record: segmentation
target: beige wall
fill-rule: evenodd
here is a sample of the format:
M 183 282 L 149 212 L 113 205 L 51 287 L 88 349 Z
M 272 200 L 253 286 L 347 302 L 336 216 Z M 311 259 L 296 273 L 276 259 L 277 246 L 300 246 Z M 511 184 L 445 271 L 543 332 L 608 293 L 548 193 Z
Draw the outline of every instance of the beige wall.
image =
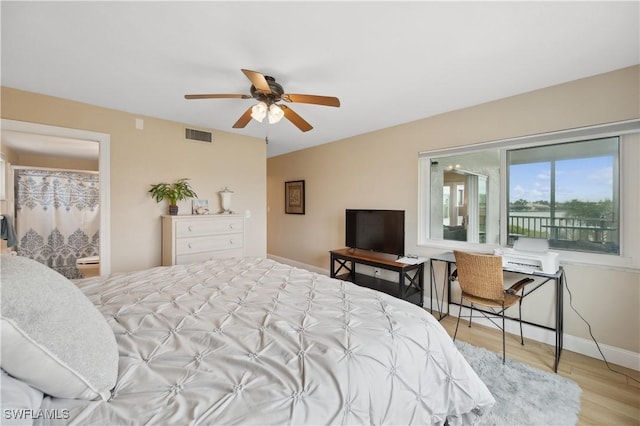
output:
M 636 66 L 476 106 L 268 159 L 267 166 L 268 237 L 267 250 L 269 254 L 329 270 L 329 250 L 344 247 L 344 212 L 346 208 L 389 208 L 406 210 L 406 252 L 428 256 L 441 251 L 417 246 L 418 152 L 425 151 L 631 119 L 640 118 L 640 67 Z M 599 342 L 638 353 L 640 349 L 640 272 L 566 265 L 567 277 L 572 290 L 574 306 L 590 321 Z M 284 181 L 304 179 L 306 184 L 306 215 L 284 215 Z M 571 310 L 565 294 L 565 333 L 589 340 L 587 328 Z M 538 301 L 540 310 L 546 310 L 551 302 L 545 299 Z M 635 244 L 640 244 L 640 238 L 636 235 Z
M 92 160 L 41 155 L 37 154 L 25 154 L 23 153 L 18 155 L 17 160 L 13 161 L 11 165 L 18 166 L 40 167 L 89 171 L 98 171 L 99 169 L 97 160 Z
M 191 179 L 192 186 L 201 199 L 208 199 L 213 211 L 219 208 L 218 192 L 227 186 L 234 191 L 232 210 L 242 213 L 249 209 L 252 217 L 247 220 L 246 251 L 248 255 L 266 256 L 266 149 L 264 141 L 215 130 L 213 144 L 184 140 L 184 124 L 107 109 L 67 100 L 2 87 L 2 118 L 109 134 L 110 138 L 111 260 L 112 272 L 142 269 L 159 265 L 161 261 L 161 234 L 160 215 L 167 213 L 167 204 L 157 204 L 147 192 L 151 184 L 185 177 Z M 144 130 L 136 130 L 135 118 L 144 119 Z M 189 204 L 180 204 L 181 214 L 190 212 Z

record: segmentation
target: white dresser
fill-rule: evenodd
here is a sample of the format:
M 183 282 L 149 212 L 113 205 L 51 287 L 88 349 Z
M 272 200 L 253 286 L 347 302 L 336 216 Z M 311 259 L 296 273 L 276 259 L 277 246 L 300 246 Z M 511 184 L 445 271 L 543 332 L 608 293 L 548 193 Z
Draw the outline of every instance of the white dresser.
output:
M 244 215 L 217 214 L 219 215 L 162 215 L 162 265 L 184 264 L 203 261 L 213 258 L 244 256 Z

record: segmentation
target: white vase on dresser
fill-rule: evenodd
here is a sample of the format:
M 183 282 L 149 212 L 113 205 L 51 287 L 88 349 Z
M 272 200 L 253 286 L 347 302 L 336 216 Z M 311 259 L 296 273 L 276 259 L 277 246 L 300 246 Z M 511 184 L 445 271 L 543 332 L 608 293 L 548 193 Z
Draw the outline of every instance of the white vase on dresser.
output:
M 225 214 L 223 215 L 162 215 L 162 265 L 166 266 L 171 265 L 192 263 L 217 258 L 244 256 L 244 215 Z

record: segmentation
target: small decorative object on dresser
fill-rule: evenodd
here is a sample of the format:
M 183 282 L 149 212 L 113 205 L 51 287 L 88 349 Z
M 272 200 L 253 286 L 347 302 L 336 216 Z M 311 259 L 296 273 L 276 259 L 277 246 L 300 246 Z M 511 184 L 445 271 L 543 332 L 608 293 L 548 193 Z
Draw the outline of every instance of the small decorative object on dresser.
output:
M 297 181 L 291 181 L 285 182 L 285 213 L 290 214 L 305 214 L 305 180 L 299 180 Z
M 244 256 L 244 215 L 225 214 L 227 215 L 162 215 L 162 265 L 164 266 L 204 261 L 215 258 L 239 257 Z
M 177 202 L 183 200 L 190 198 L 196 198 L 197 195 L 190 185 L 187 178 L 182 178 L 171 184 L 165 183 L 160 183 L 152 185 L 150 190 L 148 191 L 155 200 L 159 203 L 166 198 L 169 202 L 169 215 L 178 215 L 178 209 Z
M 197 215 L 203 215 L 210 214 L 210 212 L 208 204 L 208 200 L 195 199 L 193 200 L 192 201 L 192 214 Z
M 222 214 L 234 214 L 231 210 L 231 197 L 233 193 L 233 191 L 229 190 L 226 186 L 223 190 L 219 192 L 221 198 Z

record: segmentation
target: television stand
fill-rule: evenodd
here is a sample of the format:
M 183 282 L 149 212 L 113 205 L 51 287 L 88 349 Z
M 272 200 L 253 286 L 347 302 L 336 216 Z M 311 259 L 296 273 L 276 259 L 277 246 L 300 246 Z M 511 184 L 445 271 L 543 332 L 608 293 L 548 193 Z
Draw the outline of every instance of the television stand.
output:
M 405 264 L 389 258 L 390 255 L 356 249 L 344 248 L 330 251 L 330 277 L 342 280 L 349 281 L 358 285 L 380 291 L 390 295 L 410 302 L 422 307 L 424 298 L 424 263 L 414 264 Z M 398 272 L 398 281 L 392 281 L 356 272 L 356 264 L 367 265 L 376 268 Z

